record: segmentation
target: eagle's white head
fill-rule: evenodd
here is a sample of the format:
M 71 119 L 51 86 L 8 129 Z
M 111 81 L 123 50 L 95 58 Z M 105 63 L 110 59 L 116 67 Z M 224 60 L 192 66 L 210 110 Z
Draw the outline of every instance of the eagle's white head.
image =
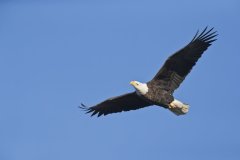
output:
M 142 83 L 137 81 L 131 81 L 130 84 L 136 89 L 137 93 L 141 95 L 145 95 L 148 91 L 149 88 L 148 87 L 146 83 Z

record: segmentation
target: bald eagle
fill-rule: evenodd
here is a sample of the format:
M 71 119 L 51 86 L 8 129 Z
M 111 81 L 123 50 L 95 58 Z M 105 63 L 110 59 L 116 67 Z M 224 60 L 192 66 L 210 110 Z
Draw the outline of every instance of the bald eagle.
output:
M 180 85 L 188 74 L 207 48 L 216 40 L 217 32 L 213 30 L 214 28 L 209 29 L 206 27 L 201 33 L 197 32 L 191 41 L 183 48 L 178 51 L 172 55 L 167 59 L 162 67 L 154 77 L 153 79 L 146 83 L 142 83 L 137 81 L 131 81 L 130 84 L 135 88 L 134 92 L 129 93 L 119 96 L 110 98 L 98 104 L 91 107 L 88 107 L 83 104 L 79 107 L 87 113 L 92 113 L 91 116 L 97 114 L 98 116 L 125 111 L 135 110 L 153 105 L 161 106 L 162 107 L 168 109 L 177 115 L 183 115 L 187 113 L 189 109 L 189 105 L 178 100 L 174 98 L 173 93 Z

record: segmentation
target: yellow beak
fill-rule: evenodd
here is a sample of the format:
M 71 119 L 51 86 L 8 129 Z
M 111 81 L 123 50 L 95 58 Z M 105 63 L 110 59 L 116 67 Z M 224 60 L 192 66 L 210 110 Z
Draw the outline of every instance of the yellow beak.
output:
M 130 84 L 133 86 L 135 86 L 135 81 L 131 81 Z

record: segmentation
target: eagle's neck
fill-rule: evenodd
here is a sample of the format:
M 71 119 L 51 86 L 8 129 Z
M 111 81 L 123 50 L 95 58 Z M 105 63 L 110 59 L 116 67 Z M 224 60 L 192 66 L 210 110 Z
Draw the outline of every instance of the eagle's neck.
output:
M 143 95 L 147 94 L 147 93 L 149 89 L 146 83 L 142 83 L 136 87 L 136 91 L 138 95 Z

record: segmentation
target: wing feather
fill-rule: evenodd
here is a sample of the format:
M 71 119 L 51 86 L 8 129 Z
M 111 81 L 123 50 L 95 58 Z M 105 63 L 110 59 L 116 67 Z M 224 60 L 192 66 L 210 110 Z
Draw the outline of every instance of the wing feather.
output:
M 125 111 L 135 110 L 138 109 L 148 106 L 152 105 L 137 95 L 136 92 L 131 92 L 133 93 L 130 93 L 108 99 L 94 106 L 88 108 L 88 107 L 83 104 L 79 107 L 88 113 L 91 113 L 91 116 L 93 116 L 97 114 L 98 117 L 104 115 L 104 116 L 108 114 L 120 112 Z
M 214 39 L 217 35 L 216 31 L 213 32 L 214 27 L 208 30 L 207 26 L 199 35 L 199 31 L 197 31 L 197 32 L 189 44 L 169 57 L 166 61 L 162 67 L 152 80 L 148 83 L 154 83 L 158 85 L 163 89 L 167 90 L 173 93 L 175 89 L 177 89 L 185 78 L 190 72 L 193 67 L 204 52 L 216 39 Z

